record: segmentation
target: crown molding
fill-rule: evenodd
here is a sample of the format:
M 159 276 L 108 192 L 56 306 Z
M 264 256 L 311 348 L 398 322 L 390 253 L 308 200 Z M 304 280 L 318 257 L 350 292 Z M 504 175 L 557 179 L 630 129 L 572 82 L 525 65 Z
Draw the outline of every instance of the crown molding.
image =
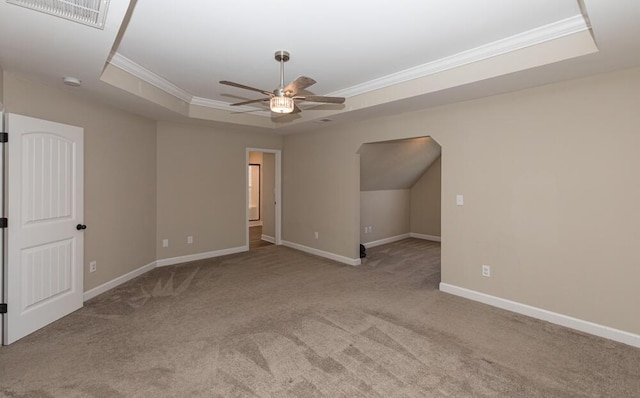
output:
M 151 71 L 143 67 L 119 53 L 114 52 L 108 62 L 112 65 L 129 73 L 145 82 L 150 84 L 169 94 L 174 96 L 192 105 L 233 112 L 252 112 L 257 115 L 270 117 L 270 112 L 264 111 L 255 112 L 257 108 L 245 106 L 238 106 L 232 107 L 229 103 L 201 97 L 197 97 Z
M 190 93 L 151 71 L 143 67 L 119 53 L 115 52 L 111 54 L 111 59 L 107 62 L 119 68 L 167 93 L 176 97 L 190 104 L 193 98 L 194 97 Z
M 581 14 L 543 26 L 460 53 L 385 76 L 327 94 L 331 96 L 351 97 L 415 79 L 424 77 L 455 68 L 556 39 L 590 29 L 590 26 Z M 270 117 L 270 111 L 256 111 L 255 107 L 243 106 L 232 107 L 229 103 L 221 101 L 195 96 L 151 71 L 139 65 L 121 54 L 114 52 L 107 62 L 154 86 L 192 105 L 233 112 L 251 112 L 256 115 Z
M 580 32 L 591 28 L 581 14 L 571 17 L 512 36 L 447 57 L 411 68 L 341 90 L 326 95 L 333 96 L 351 97 L 411 80 L 427 76 L 503 54 Z
M 218 109 L 232 111 L 244 110 L 245 107 L 233 107 L 228 103 L 221 101 L 214 100 L 206 98 L 194 96 L 190 101 L 191 105 Z
M 271 117 L 271 115 L 269 111 L 258 110 L 254 107 L 244 106 L 233 106 L 226 102 L 200 97 L 196 97 L 194 96 L 189 104 L 196 106 L 200 106 L 233 112 L 252 112 L 252 114 Z

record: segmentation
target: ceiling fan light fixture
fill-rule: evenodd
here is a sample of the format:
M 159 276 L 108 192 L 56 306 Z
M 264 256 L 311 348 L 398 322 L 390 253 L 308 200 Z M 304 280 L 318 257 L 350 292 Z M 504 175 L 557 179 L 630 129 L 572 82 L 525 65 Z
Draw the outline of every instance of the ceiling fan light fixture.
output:
M 296 106 L 294 99 L 298 101 L 305 101 L 325 103 L 342 104 L 346 99 L 342 97 L 333 97 L 313 95 L 300 95 L 306 88 L 316 83 L 314 79 L 304 76 L 300 76 L 287 85 L 284 85 L 284 63 L 288 61 L 291 55 L 288 52 L 283 50 L 275 52 L 275 58 L 280 64 L 280 86 L 271 92 L 261 89 L 229 81 L 223 80 L 218 83 L 261 93 L 268 97 L 252 100 L 254 99 L 230 104 L 232 106 L 236 106 L 252 104 L 258 102 L 263 103 L 269 100 L 270 110 L 274 113 L 283 114 L 298 113 L 303 110 Z
M 294 109 L 295 104 L 293 98 L 288 97 L 284 96 L 273 96 L 270 100 L 270 108 L 272 112 L 283 114 L 292 113 Z

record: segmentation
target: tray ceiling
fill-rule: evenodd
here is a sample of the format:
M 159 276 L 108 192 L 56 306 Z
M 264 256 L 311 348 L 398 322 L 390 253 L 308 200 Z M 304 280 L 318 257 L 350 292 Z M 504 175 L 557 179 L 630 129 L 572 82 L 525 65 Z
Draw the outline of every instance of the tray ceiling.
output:
M 73 75 L 83 80 L 86 93 L 156 118 L 175 118 L 230 123 L 290 131 L 318 120 L 353 120 L 374 113 L 409 110 L 421 106 L 484 95 L 571 76 L 564 68 L 544 74 L 547 66 L 580 59 L 593 60 L 593 73 L 607 68 L 596 55 L 610 48 L 608 68 L 615 67 L 614 54 L 622 66 L 638 64 L 638 56 L 629 56 L 612 37 L 623 36 L 624 46 L 639 48 L 633 16 L 640 16 L 638 1 L 621 0 L 614 6 L 601 0 L 543 0 L 533 1 L 493 0 L 485 3 L 473 0 L 420 2 L 415 0 L 351 2 L 333 0 L 306 3 L 290 0 L 273 3 L 258 1 L 206 2 L 178 2 L 166 0 L 112 0 L 103 32 L 0 1 L 0 65 L 3 69 L 59 84 L 62 76 Z M 278 85 L 279 64 L 273 59 L 274 52 L 282 49 L 291 52 L 291 59 L 286 65 L 285 83 L 303 74 L 318 81 L 308 90 L 317 95 L 346 96 L 345 105 L 302 104 L 303 114 L 275 117 L 261 105 L 232 108 L 229 103 L 260 98 L 260 94 L 218 84 L 218 80 L 229 80 L 270 91 Z M 517 74 L 528 75 L 531 82 L 515 80 L 502 86 L 497 79 Z M 478 83 L 495 80 L 493 91 Z M 575 75 L 590 73 L 589 68 L 576 68 Z

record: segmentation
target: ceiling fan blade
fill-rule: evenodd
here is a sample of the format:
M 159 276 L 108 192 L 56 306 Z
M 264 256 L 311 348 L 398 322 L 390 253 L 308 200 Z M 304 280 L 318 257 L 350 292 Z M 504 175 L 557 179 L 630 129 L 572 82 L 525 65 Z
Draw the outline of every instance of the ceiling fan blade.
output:
M 301 97 L 297 97 L 293 98 L 296 99 L 313 102 L 330 103 L 341 104 L 345 102 L 345 98 L 341 97 L 330 97 L 324 96 L 306 95 L 308 96 Z
M 264 95 L 273 96 L 273 93 L 268 91 L 248 86 L 233 82 L 229 81 L 221 81 L 218 83 L 231 86 L 244 89 L 258 92 L 264 94 Z
M 258 102 L 265 102 L 271 100 L 268 98 L 263 98 L 261 99 L 251 100 L 235 103 L 229 105 L 234 106 L 236 106 L 245 105 Z
M 294 109 L 291 113 L 295 114 L 296 113 L 301 113 L 302 111 L 295 103 L 294 105 Z
M 316 83 L 314 79 L 304 76 L 300 76 L 290 83 L 284 89 L 284 91 L 287 95 L 292 96 L 296 95 L 299 91 L 304 89 Z

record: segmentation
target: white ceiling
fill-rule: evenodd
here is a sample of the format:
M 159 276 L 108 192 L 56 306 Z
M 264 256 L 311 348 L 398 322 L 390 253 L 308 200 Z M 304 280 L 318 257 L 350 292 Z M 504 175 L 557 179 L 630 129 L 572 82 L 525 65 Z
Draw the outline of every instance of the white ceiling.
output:
M 486 2 L 474 0 L 452 2 L 448 0 L 428 1 L 403 0 L 389 1 L 355 1 L 333 0 L 305 2 L 303 7 L 300 0 L 204 2 L 182 2 L 150 0 L 138 0 L 127 30 L 118 49 L 118 53 L 177 85 L 193 95 L 223 101 L 230 101 L 221 94 L 229 92 L 254 97 L 251 92 L 234 91 L 217 83 L 221 80 L 232 80 L 271 91 L 277 87 L 279 67 L 273 56 L 276 50 L 283 49 L 291 52 L 292 58 L 285 66 L 287 82 L 300 75 L 310 76 L 319 82 L 312 88 L 320 94 L 329 94 L 378 78 L 420 65 L 580 14 L 578 4 L 573 0 L 542 0 L 530 1 L 496 0 Z
M 61 85 L 62 76 L 71 75 L 83 79 L 84 85 L 77 89 L 81 94 L 158 119 L 167 119 L 211 123 L 221 122 L 292 132 L 319 126 L 314 121 L 328 118 L 338 122 L 438 105 L 640 64 L 640 0 L 513 0 L 349 1 L 327 0 L 320 2 L 239 0 L 226 2 L 151 0 L 111 0 L 104 31 L 13 5 L 0 0 L 0 65 L 4 70 L 54 85 Z M 259 98 L 261 94 L 218 84 L 218 80 L 229 80 L 271 91 L 278 85 L 279 67 L 272 54 L 280 48 L 291 52 L 291 60 L 285 65 L 286 83 L 301 74 L 319 81 L 308 90 L 318 95 L 339 95 L 348 98 L 344 105 L 305 106 L 302 114 L 275 118 L 261 107 L 230 108 L 229 103 Z

